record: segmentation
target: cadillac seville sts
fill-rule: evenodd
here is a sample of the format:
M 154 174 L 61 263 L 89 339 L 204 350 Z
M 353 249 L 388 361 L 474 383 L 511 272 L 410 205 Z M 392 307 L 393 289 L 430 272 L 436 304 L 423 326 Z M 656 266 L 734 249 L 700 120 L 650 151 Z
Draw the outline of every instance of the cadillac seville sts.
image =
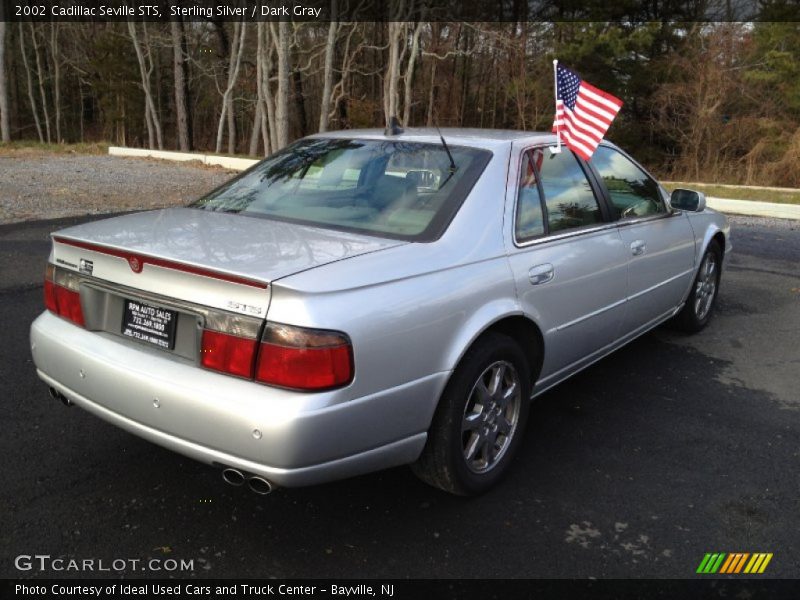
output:
M 731 247 L 727 219 L 705 206 L 703 194 L 678 188 L 670 195 L 634 159 L 610 143 L 603 143 L 587 163 L 565 148 L 555 152 L 553 135 L 503 131 L 422 129 L 326 133 L 305 138 L 272 156 L 187 207 L 145 212 L 77 225 L 54 233 L 44 284 L 45 311 L 31 326 L 31 348 L 38 375 L 57 399 L 77 405 L 133 434 L 219 468 L 227 482 L 268 494 L 275 486 L 305 486 L 408 463 L 424 481 L 454 494 L 485 492 L 506 472 L 522 440 L 531 399 L 668 319 L 685 330 L 700 331 L 711 319 L 725 258 Z

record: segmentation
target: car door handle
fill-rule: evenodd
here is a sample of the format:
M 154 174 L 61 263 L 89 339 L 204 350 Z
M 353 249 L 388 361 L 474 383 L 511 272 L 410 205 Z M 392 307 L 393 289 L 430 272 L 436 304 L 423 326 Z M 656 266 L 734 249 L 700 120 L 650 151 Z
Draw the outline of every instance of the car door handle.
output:
M 630 244 L 630 248 L 632 255 L 637 256 L 644 254 L 646 250 L 646 243 L 642 240 L 635 240 Z
M 537 285 L 545 283 L 553 279 L 554 275 L 554 268 L 552 264 L 546 263 L 532 267 L 529 271 L 529 280 L 532 285 Z

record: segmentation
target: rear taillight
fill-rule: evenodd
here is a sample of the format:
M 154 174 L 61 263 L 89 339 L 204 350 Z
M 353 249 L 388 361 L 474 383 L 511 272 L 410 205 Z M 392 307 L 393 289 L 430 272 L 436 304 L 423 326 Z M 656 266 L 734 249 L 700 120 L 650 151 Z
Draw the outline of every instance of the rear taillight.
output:
M 304 328 L 274 323 L 267 323 L 259 350 L 255 376 L 256 381 L 277 386 L 306 391 L 316 391 L 343 386 L 351 381 L 354 375 L 352 346 L 348 336 L 339 332 Z
M 257 344 L 257 339 L 249 339 L 214 331 L 204 330 L 202 336 L 202 350 L 201 363 L 206 368 L 242 377 L 252 378 L 253 368 Z
M 206 321 L 201 340 L 201 363 L 203 367 L 213 370 L 237 376 L 252 379 L 258 343 L 258 336 L 261 324 L 261 319 L 251 319 L 223 313 L 209 312 L 206 316 Z
M 353 355 L 350 340 L 344 333 L 298 327 L 274 323 L 267 323 L 259 344 L 261 320 L 211 311 L 206 316 L 206 324 L 202 334 L 201 363 L 203 367 L 224 373 L 255 380 L 261 383 L 304 391 L 317 391 L 335 388 L 349 383 L 353 377 Z
M 81 326 L 85 326 L 84 318 L 81 305 L 79 287 L 79 278 L 71 272 L 56 268 L 49 263 L 46 269 L 44 286 L 45 292 L 45 305 L 47 309 Z

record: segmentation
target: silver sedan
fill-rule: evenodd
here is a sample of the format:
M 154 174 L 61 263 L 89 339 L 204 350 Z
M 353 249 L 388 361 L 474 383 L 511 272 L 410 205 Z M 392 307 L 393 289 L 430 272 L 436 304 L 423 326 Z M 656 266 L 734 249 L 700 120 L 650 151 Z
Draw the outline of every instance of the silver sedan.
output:
M 31 347 L 37 371 L 52 395 L 153 442 L 217 467 L 228 482 L 266 494 L 276 486 L 306 486 L 408 463 L 424 481 L 455 494 L 477 494 L 493 486 L 508 468 L 525 432 L 530 400 L 664 321 L 697 332 L 711 319 L 724 259 L 731 248 L 727 219 L 706 207 L 702 193 L 676 189 L 671 196 L 636 161 L 612 144 L 603 143 L 588 164 L 566 149 L 555 152 L 553 135 L 484 130 L 361 131 L 313 135 L 270 157 L 188 207 L 140 213 L 79 225 L 55 233 L 45 277 L 45 311 L 31 326 Z

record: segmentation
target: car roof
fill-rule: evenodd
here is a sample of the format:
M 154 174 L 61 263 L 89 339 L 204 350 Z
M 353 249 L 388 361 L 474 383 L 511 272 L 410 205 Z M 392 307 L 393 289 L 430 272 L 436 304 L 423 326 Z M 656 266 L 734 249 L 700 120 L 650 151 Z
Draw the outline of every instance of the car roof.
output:
M 556 138 L 552 133 L 511 130 L 470 128 L 441 128 L 441 134 L 449 144 L 491 149 L 509 145 L 514 142 L 545 143 L 556 144 Z M 392 141 L 407 141 L 440 144 L 439 131 L 435 128 L 407 128 L 401 133 L 394 135 L 386 135 L 384 129 L 353 129 L 325 132 L 309 136 L 310 138 L 363 139 L 370 139 Z

